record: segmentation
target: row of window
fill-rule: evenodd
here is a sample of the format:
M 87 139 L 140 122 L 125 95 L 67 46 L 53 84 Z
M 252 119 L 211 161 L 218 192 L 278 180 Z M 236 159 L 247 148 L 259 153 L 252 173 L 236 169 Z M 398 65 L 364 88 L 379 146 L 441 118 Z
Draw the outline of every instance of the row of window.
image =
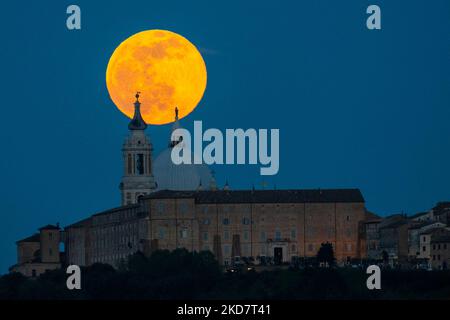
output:
M 120 237 L 122 238 L 114 239 L 109 238 L 101 239 L 96 239 L 98 240 L 93 242 L 93 249 L 99 249 L 120 248 L 128 248 L 130 249 L 136 246 L 138 240 L 134 237 Z
M 151 172 L 151 168 L 150 157 L 141 153 L 137 154 L 128 154 L 127 159 L 127 174 L 130 175 L 134 174 L 139 175 L 143 175 L 147 172 Z M 133 167 L 133 163 L 134 161 L 134 165 Z
M 179 232 L 179 238 L 185 239 L 189 237 L 189 232 L 187 228 L 182 228 Z M 158 238 L 162 240 L 166 238 L 166 228 L 160 227 L 158 231 Z M 274 240 L 279 241 L 283 239 L 281 231 L 277 230 L 274 235 Z M 250 232 L 246 230 L 242 234 L 243 236 L 243 240 L 250 240 Z M 267 241 L 267 234 L 263 230 L 260 234 L 260 241 Z M 209 240 L 209 232 L 202 232 L 202 238 L 205 242 Z M 295 229 L 293 229 L 290 234 L 290 238 L 294 240 L 297 238 L 297 233 Z M 225 231 L 223 235 L 224 240 L 230 240 L 230 231 Z
M 245 256 L 249 256 L 253 253 L 251 251 L 251 247 L 249 244 L 245 244 L 242 246 L 242 250 L 241 255 Z M 233 247 L 229 244 L 225 244 L 224 246 L 223 244 L 223 252 L 225 256 L 229 256 L 231 253 L 231 247 Z M 308 244 L 307 250 L 312 253 L 317 251 L 319 249 L 313 244 Z M 260 255 L 264 256 L 268 254 L 268 249 L 266 246 L 262 246 L 261 248 L 260 246 Z M 346 252 L 351 252 L 352 250 L 352 245 L 350 244 L 346 244 L 345 248 Z M 292 244 L 290 248 L 292 253 L 296 252 L 297 248 L 295 244 Z M 210 250 L 210 246 L 206 245 L 203 248 L 203 250 Z M 439 258 L 440 260 L 440 256 L 438 256 Z
M 120 222 L 126 219 L 129 219 L 136 216 L 136 210 L 132 209 L 129 209 L 125 211 L 121 211 L 103 215 L 98 216 L 94 216 L 93 220 L 94 224 L 104 224 L 116 222 Z
M 127 223 L 129 224 L 122 224 L 114 226 L 95 229 L 92 234 L 97 237 L 102 236 L 106 236 L 112 233 L 121 232 L 126 233 L 137 232 L 138 226 L 136 223 L 130 224 L 132 223 Z
M 433 244 L 433 250 L 441 250 L 441 244 Z M 442 247 L 445 251 L 447 249 L 447 245 L 445 242 L 442 246 Z
M 113 261 L 118 261 L 121 259 L 125 259 L 130 255 L 128 254 L 111 254 L 113 255 L 96 256 L 92 258 L 92 262 L 95 263 L 105 263 Z
M 157 202 L 156 205 L 156 210 L 158 214 L 164 214 L 166 210 L 166 206 L 164 202 Z M 182 203 L 177 206 L 179 206 L 179 210 L 181 213 L 185 213 L 188 211 L 188 207 L 189 207 L 187 203 Z M 243 223 L 243 224 L 249 224 L 250 222 L 251 221 L 247 218 L 243 218 Z M 207 215 L 208 209 L 207 205 L 206 207 L 203 207 L 203 213 Z M 224 218 L 223 220 L 223 224 L 228 224 L 229 222 L 229 218 Z M 349 214 L 345 217 L 345 221 L 350 222 L 351 218 Z M 230 212 L 229 208 L 225 206 L 223 212 L 228 213 Z M 314 219 L 312 214 L 308 215 L 308 219 L 310 220 Z M 331 214 L 328 220 L 332 221 L 333 220 L 333 216 Z M 204 221 L 208 220 L 210 219 L 204 219 L 206 220 Z M 239 211 L 242 213 L 242 210 Z M 245 223 L 244 222 L 245 220 L 247 222 Z

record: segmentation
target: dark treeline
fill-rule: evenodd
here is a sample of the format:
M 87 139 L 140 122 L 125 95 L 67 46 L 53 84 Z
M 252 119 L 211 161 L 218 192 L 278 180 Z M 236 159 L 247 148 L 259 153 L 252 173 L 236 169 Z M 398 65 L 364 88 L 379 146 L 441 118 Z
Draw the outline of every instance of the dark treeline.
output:
M 18 273 L 8 274 L 0 277 L 0 299 L 155 299 L 450 299 L 450 272 L 383 270 L 381 279 L 382 289 L 370 291 L 366 286 L 367 275 L 363 269 L 313 268 L 298 270 L 280 270 L 231 274 L 225 273 L 210 252 L 191 253 L 183 249 L 173 251 L 157 251 L 148 258 L 139 253 L 132 256 L 117 269 L 105 264 L 95 264 L 89 267 L 82 268 L 82 290 L 68 290 L 66 286 L 67 273 L 63 270 L 48 271 L 36 279 L 28 279 Z

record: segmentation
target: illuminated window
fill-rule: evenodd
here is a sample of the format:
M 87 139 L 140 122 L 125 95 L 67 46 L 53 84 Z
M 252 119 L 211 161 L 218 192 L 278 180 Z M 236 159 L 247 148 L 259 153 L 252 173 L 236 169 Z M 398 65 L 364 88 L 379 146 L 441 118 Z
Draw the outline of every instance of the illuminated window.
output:
M 183 240 L 184 239 L 188 238 L 188 232 L 187 228 L 182 228 L 180 231 L 180 236 Z

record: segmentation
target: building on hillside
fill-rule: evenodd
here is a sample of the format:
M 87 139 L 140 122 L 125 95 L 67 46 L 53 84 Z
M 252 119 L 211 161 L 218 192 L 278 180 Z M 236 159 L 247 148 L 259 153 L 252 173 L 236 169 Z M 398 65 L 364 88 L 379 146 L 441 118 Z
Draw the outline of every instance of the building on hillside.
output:
M 429 259 L 429 247 L 430 243 L 426 236 L 427 234 L 432 234 L 426 232 L 436 229 L 444 228 L 447 226 L 441 222 L 431 221 L 426 222 L 413 223 L 412 222 L 408 230 L 409 259 Z M 423 234 L 422 242 L 420 238 Z M 425 245 L 426 249 L 424 251 L 423 249 Z
M 432 209 L 435 221 L 438 221 L 447 225 L 450 225 L 450 202 L 440 202 Z
M 135 102 L 135 114 L 128 127 L 130 132 L 123 145 L 123 175 L 120 186 L 122 206 L 98 213 L 66 227 L 62 239 L 65 245 L 66 263 L 86 266 L 95 263 L 106 263 L 117 266 L 131 254 L 140 251 L 148 255 L 156 249 L 168 249 L 185 248 L 192 251 L 210 250 L 222 264 L 227 264 L 236 256 L 248 257 L 256 261 L 262 257 L 271 259 L 276 263 L 287 263 L 294 257 L 315 257 L 322 243 L 331 242 L 338 262 L 344 262 L 365 257 L 366 246 L 363 237 L 366 212 L 364 199 L 359 189 L 271 190 L 230 190 L 227 183 L 222 191 L 218 189 L 214 176 L 206 165 L 174 165 L 170 159 L 171 148 L 183 141 L 172 134 L 168 147 L 154 162 L 151 139 L 144 134 L 146 126 L 140 113 L 141 106 L 138 93 Z M 48 258 L 48 248 L 43 241 L 48 236 L 41 231 L 39 246 L 46 253 L 36 254 L 39 260 L 46 263 L 52 263 L 55 268 L 61 261 Z M 34 260 L 19 254 L 22 270 L 28 274 Z M 35 238 L 25 243 L 29 251 L 35 252 L 38 245 Z M 51 249 L 56 252 L 59 239 L 55 235 Z M 176 109 L 174 129 L 179 127 Z
M 406 263 L 408 256 L 408 231 L 409 221 L 403 213 L 386 217 L 379 226 L 380 240 L 380 251 L 383 257 L 386 253 L 391 265 L 403 264 Z
M 434 221 L 434 215 L 433 210 L 431 210 L 424 212 L 420 212 L 411 216 L 409 216 L 409 219 L 413 222 L 427 222 Z
M 376 260 L 381 259 L 380 244 L 380 236 L 379 227 L 382 221 L 382 218 L 372 213 L 366 213 L 366 219 L 364 223 L 365 238 L 366 248 L 366 255 L 367 259 Z
M 184 248 L 193 251 L 210 250 L 224 264 L 230 263 L 233 256 L 252 257 L 255 261 L 262 256 L 270 257 L 279 263 L 288 262 L 294 257 L 314 257 L 322 244 L 327 241 L 333 244 L 338 261 L 343 262 L 353 258 L 361 258 L 360 245 L 361 237 L 358 227 L 365 217 L 364 199 L 358 189 L 340 189 L 338 190 L 240 190 L 158 191 L 142 198 L 138 204 L 114 209 L 92 216 L 89 223 L 76 224 L 69 226 L 65 229 L 66 236 L 67 262 L 87 265 L 97 262 L 107 263 L 116 266 L 130 254 L 139 251 L 149 254 L 154 250 Z
M 431 240 L 430 263 L 432 268 L 438 270 L 447 270 L 450 265 L 450 231 L 446 230 L 448 232 L 441 232 L 432 236 Z
M 420 233 L 420 253 L 419 258 L 424 260 L 429 268 L 431 268 L 432 253 L 431 255 L 432 246 L 431 244 L 434 237 L 444 235 L 446 235 L 449 230 L 444 224 L 438 223 L 433 225 L 434 227 L 427 228 Z
M 48 270 L 57 269 L 61 267 L 62 258 L 60 252 L 61 235 L 59 226 L 49 225 L 39 228 L 39 232 L 31 236 L 16 242 L 17 246 L 17 255 L 18 259 L 16 264 L 10 267 L 10 272 L 19 272 L 28 277 L 36 277 Z

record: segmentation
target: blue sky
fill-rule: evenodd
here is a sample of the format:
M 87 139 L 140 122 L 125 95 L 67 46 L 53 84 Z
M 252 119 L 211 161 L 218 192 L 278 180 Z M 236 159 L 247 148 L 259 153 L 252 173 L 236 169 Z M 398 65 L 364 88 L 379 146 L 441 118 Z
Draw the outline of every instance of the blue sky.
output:
M 204 128 L 280 128 L 280 172 L 274 177 L 259 177 L 259 166 L 215 166 L 220 185 L 228 179 L 232 188 L 250 188 L 265 181 L 280 188 L 333 188 L 356 187 L 362 190 L 368 209 L 383 215 L 398 212 L 413 213 L 431 208 L 437 201 L 450 199 L 450 35 L 450 2 L 445 0 L 425 1 L 206 1 L 130 1 L 38 1 L 26 4 L 11 1 L 3 3 L 0 18 L 1 39 L 0 56 L 1 123 L 0 192 L 0 274 L 16 261 L 15 241 L 32 233 L 43 224 L 59 222 L 65 225 L 120 203 L 119 184 L 122 171 L 121 145 L 126 134 L 128 120 L 112 104 L 105 86 L 105 70 L 109 57 L 120 42 L 136 32 L 151 29 L 167 29 L 185 36 L 199 48 L 207 65 L 208 85 L 203 99 L 195 111 L 181 122 L 184 127 L 191 129 L 194 120 L 202 120 Z M 382 31 L 370 31 L 365 27 L 366 9 L 369 4 L 378 4 L 382 11 Z M 82 31 L 68 31 L 65 24 L 67 7 L 70 3 L 80 5 L 82 13 Z M 170 125 L 147 128 L 158 154 L 167 144 Z

